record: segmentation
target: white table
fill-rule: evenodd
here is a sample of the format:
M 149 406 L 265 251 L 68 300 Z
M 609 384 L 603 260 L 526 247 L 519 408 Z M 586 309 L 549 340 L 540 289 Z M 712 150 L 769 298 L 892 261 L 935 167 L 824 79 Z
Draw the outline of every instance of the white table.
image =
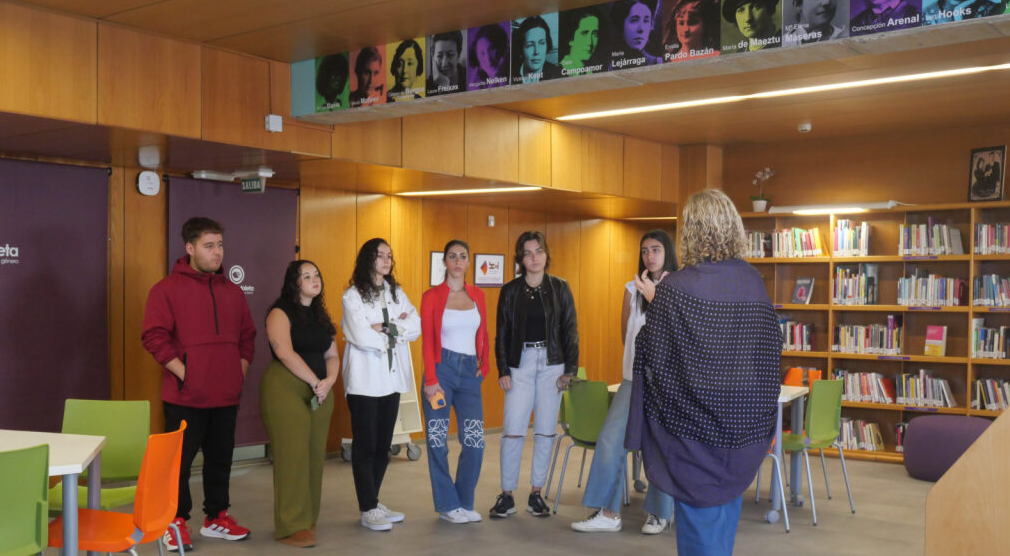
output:
M 63 489 L 63 538 L 64 542 L 63 555 L 68 556 L 78 556 L 78 492 L 77 485 L 79 476 L 86 468 L 88 472 L 88 508 L 97 508 L 100 503 L 101 451 L 106 437 L 43 432 L 0 429 L 0 451 L 15 450 L 43 444 L 49 444 L 49 476 L 62 476 Z
M 792 425 L 794 429 L 798 426 L 802 430 L 803 422 L 804 397 L 809 393 L 809 387 L 802 387 L 782 385 L 777 402 L 778 403 L 775 435 L 774 452 L 780 462 L 784 462 L 782 446 L 783 422 L 783 405 L 792 403 Z M 802 505 L 802 501 L 799 497 L 800 473 L 800 452 L 792 452 L 790 463 L 790 501 L 795 505 Z M 767 519 L 771 524 L 777 521 L 777 513 L 781 508 L 780 500 L 775 494 L 778 490 L 779 474 L 772 473 L 770 496 L 772 503 L 772 509 L 768 512 Z

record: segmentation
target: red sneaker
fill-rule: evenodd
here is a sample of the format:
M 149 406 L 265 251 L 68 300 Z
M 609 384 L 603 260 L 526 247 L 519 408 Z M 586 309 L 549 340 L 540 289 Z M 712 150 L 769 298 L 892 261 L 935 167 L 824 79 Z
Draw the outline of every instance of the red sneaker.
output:
M 177 517 L 171 522 L 177 525 L 179 530 L 183 547 L 186 552 L 193 551 L 193 546 L 190 535 L 190 529 L 183 518 Z M 173 529 L 170 526 L 162 538 L 161 542 L 168 551 L 177 552 L 179 551 L 175 534 Z
M 200 531 L 202 536 L 212 538 L 219 538 L 233 541 L 242 540 L 248 537 L 250 533 L 249 529 L 243 527 L 237 524 L 233 517 L 228 514 L 226 510 L 222 510 L 216 518 L 212 519 L 208 516 L 205 520 L 203 526 Z

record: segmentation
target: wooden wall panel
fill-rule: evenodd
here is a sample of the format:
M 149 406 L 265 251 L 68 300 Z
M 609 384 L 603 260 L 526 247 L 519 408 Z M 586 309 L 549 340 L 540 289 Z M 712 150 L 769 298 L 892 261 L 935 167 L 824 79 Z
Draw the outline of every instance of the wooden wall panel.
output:
M 340 191 L 326 188 L 301 187 L 299 201 L 299 216 L 300 256 L 316 263 L 324 280 L 324 296 L 331 317 L 338 326 L 342 315 L 341 298 L 352 271 L 357 248 L 355 241 L 356 217 L 357 213 L 356 196 L 353 192 Z M 343 392 L 343 379 L 336 381 L 334 389 L 335 409 L 332 417 L 327 446 L 329 452 L 339 451 L 341 438 L 351 438 L 350 418 Z M 337 339 L 339 351 L 343 353 L 344 343 L 339 329 Z
M 340 125 L 333 127 L 331 157 L 338 159 L 344 159 L 400 167 L 402 160 L 401 143 L 402 139 L 400 118 L 389 119 Z
M 165 192 L 155 196 L 143 196 L 134 187 L 125 187 L 123 236 L 126 240 L 124 248 L 124 318 L 123 322 L 124 336 L 124 398 L 131 400 L 151 400 L 151 428 L 153 432 L 162 432 L 164 425 L 160 397 L 162 378 L 162 368 L 141 344 L 142 325 L 148 292 L 152 286 L 167 275 L 167 196 Z M 129 168 L 125 173 L 125 184 L 134 184 L 139 171 Z
M 406 168 L 461 176 L 464 172 L 464 110 L 437 112 L 403 117 L 402 125 L 402 166 Z
M 682 207 L 691 194 L 709 188 L 721 188 L 723 183 L 723 147 L 711 145 L 690 145 L 681 148 L 680 171 L 680 180 L 678 192 L 678 206 Z
M 680 148 L 672 145 L 662 145 L 661 190 L 661 200 L 664 202 L 677 202 L 679 197 L 680 179 Z
M 97 26 L 95 22 L 8 3 L 0 3 L 0 111 L 19 113 L 89 123 L 97 122 Z
M 612 195 L 623 195 L 624 166 L 624 137 L 617 135 L 584 128 L 582 132 L 582 167 L 582 191 Z
M 368 240 L 377 237 L 384 238 L 387 242 L 391 242 L 390 238 L 391 224 L 391 200 L 389 195 L 357 193 L 357 220 L 355 253 Z M 395 245 L 391 245 L 394 251 L 394 261 L 397 256 L 397 250 Z
M 519 148 L 519 114 L 483 107 L 475 107 L 465 109 L 465 176 L 510 182 L 518 182 Z
M 615 371 L 607 359 L 614 340 L 613 328 L 615 324 L 619 324 L 620 308 L 609 302 L 613 296 L 610 285 L 611 222 L 606 220 L 586 220 L 581 222 L 580 253 L 580 281 L 577 302 L 580 344 L 580 359 L 589 377 L 595 380 L 610 380 Z
M 551 122 L 520 115 L 519 120 L 519 130 L 518 181 L 524 184 L 551 187 Z
M 422 201 L 418 199 L 408 199 L 400 197 L 390 197 L 391 228 L 389 238 L 394 250 L 395 275 L 404 292 L 416 309 L 420 311 L 421 297 L 428 287 L 428 277 L 424 263 L 428 258 L 422 255 L 423 250 L 422 223 Z M 415 387 L 418 391 L 418 400 L 424 401 L 420 391 L 423 380 L 423 360 L 422 343 L 420 339 L 410 345 L 412 359 Z M 424 433 L 411 435 L 416 439 L 423 439 Z
M 583 190 L 582 179 L 582 129 L 558 123 L 552 121 L 551 126 L 551 188 L 578 192 Z
M 631 197 L 658 201 L 662 199 L 662 144 L 630 138 L 624 138 L 624 186 L 623 195 Z
M 289 124 L 287 118 L 291 117 L 291 85 L 290 64 L 273 60 L 269 60 L 270 84 L 270 113 L 280 115 L 285 118 L 285 125 Z
M 199 138 L 201 133 L 201 54 L 199 45 L 159 37 L 125 28 L 102 23 L 98 27 L 98 123 L 108 125 L 186 137 Z

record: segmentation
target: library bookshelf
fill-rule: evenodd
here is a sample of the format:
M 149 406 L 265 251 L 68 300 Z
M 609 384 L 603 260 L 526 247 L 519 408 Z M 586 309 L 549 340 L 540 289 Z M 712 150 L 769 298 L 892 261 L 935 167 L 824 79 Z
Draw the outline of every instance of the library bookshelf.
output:
M 972 357 L 972 319 L 984 318 L 986 327 L 1010 326 L 1010 307 L 975 307 L 972 286 L 976 276 L 989 275 L 1010 276 L 1010 254 L 975 254 L 975 228 L 978 223 L 1010 223 L 1010 201 L 999 202 L 914 205 L 842 215 L 812 215 L 741 213 L 747 231 L 770 233 L 788 228 L 815 229 L 824 243 L 821 256 L 746 258 L 761 274 L 773 303 L 780 317 L 813 325 L 813 351 L 782 351 L 782 372 L 791 367 L 819 368 L 829 377 L 836 368 L 856 372 L 876 372 L 888 377 L 929 369 L 935 377 L 948 380 L 957 408 L 843 401 L 843 416 L 878 423 L 884 442 L 884 451 L 846 450 L 846 457 L 900 463 L 904 458 L 896 448 L 896 425 L 920 415 L 932 413 L 997 418 L 1002 412 L 971 408 L 975 379 L 1010 379 L 1010 360 Z M 832 348 L 835 325 L 886 324 L 888 316 L 901 316 L 901 353 L 890 355 L 833 352 Z M 898 304 L 898 283 L 901 278 L 926 272 L 966 280 L 967 292 L 962 304 L 954 306 L 913 306 Z M 900 225 L 926 224 L 931 221 L 959 231 L 964 254 L 930 255 L 899 255 Z M 850 269 L 869 263 L 876 265 L 878 304 L 844 305 L 833 303 L 834 278 L 838 269 Z M 831 250 L 836 223 L 841 219 L 869 223 L 870 233 L 867 256 L 835 256 Z M 926 326 L 947 326 L 945 356 L 924 356 Z M 815 278 L 808 304 L 791 303 L 794 286 L 798 278 Z M 836 449 L 824 451 L 837 456 Z

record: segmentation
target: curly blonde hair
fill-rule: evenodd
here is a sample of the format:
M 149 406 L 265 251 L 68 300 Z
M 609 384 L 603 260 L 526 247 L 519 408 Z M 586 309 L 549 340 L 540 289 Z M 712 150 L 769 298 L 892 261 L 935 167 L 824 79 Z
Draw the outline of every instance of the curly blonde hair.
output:
M 707 189 L 691 195 L 684 207 L 680 225 L 679 258 L 683 266 L 691 266 L 706 262 L 715 262 L 742 257 L 746 247 L 746 238 L 743 224 L 740 216 L 732 202 L 724 193 L 716 189 Z

